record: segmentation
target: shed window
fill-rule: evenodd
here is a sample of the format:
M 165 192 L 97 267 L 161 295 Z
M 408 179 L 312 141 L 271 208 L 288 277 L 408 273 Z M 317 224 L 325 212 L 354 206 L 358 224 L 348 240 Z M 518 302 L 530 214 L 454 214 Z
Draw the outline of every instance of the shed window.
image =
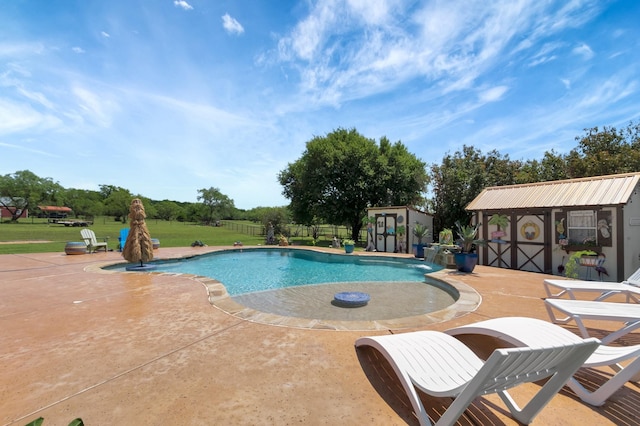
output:
M 568 211 L 568 220 L 567 235 L 570 245 L 597 245 L 597 215 L 596 211 L 590 210 L 581 210 L 577 211 Z

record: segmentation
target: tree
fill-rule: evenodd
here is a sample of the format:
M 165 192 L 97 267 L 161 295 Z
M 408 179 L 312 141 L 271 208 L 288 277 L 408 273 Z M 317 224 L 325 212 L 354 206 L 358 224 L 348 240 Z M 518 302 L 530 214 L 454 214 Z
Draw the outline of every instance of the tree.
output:
M 234 201 L 227 196 L 221 193 L 218 188 L 211 187 L 208 189 L 202 189 L 198 190 L 199 195 L 198 195 L 197 200 L 202 202 L 204 208 L 202 211 L 203 216 L 201 218 L 204 223 L 209 225 L 213 223 L 218 219 L 221 219 L 231 214 L 235 208 Z
M 521 165 L 516 177 L 516 183 L 520 184 L 551 181 L 567 179 L 567 163 L 565 157 L 555 152 L 555 150 L 546 151 L 542 160 L 529 160 L 525 163 Z
M 382 205 L 389 203 L 411 205 L 420 201 L 422 192 L 425 190 L 428 177 L 424 171 L 424 163 L 408 152 L 400 142 L 392 145 L 383 137 L 379 147 L 374 140 L 363 137 L 355 130 L 338 129 L 322 137 L 315 137 L 306 144 L 306 149 L 301 157 L 279 173 L 278 178 L 283 188 L 283 193 L 290 201 L 289 208 L 295 221 L 306 226 L 313 226 L 319 219 L 333 225 L 346 225 L 351 228 L 351 238 L 357 241 L 362 224 L 361 218 L 365 215 L 367 207 Z
M 133 196 L 129 190 L 119 187 L 111 185 L 100 185 L 100 192 L 104 198 L 104 214 L 113 215 L 117 220 L 121 220 L 123 224 L 126 223 L 131 201 Z
M 64 188 L 50 178 L 40 178 L 29 170 L 25 170 L 0 176 L 0 205 L 6 208 L 12 214 L 11 221 L 16 223 L 23 213 L 31 208 L 35 207 L 40 203 L 48 203 L 57 204 L 57 199 L 62 197 Z
M 431 164 L 431 181 L 433 185 L 433 196 L 430 209 L 434 212 L 434 231 L 438 232 L 445 228 L 453 228 L 456 222 L 467 224 L 472 216 L 464 209 L 486 186 L 496 186 L 514 184 L 518 175 L 519 162 L 510 161 L 508 156 L 502 156 L 494 149 L 487 155 L 483 155 L 480 150 L 464 145 L 462 151 L 458 151 L 452 155 L 448 154 L 444 157 L 441 165 Z
M 267 229 L 269 225 L 273 226 L 274 234 L 276 235 L 281 234 L 285 234 L 285 229 L 286 225 L 290 223 L 290 215 L 288 209 L 285 207 L 272 207 L 268 208 L 264 208 L 261 218 L 261 222 L 263 226 Z
M 65 204 L 73 210 L 76 216 L 98 216 L 102 214 L 104 207 L 102 201 L 103 197 L 100 192 L 80 189 L 67 189 L 64 196 Z
M 585 129 L 585 136 L 577 137 L 578 147 L 573 149 L 567 156 L 568 175 L 573 178 L 605 175 L 640 171 L 640 122 L 636 123 L 631 122 L 626 129 L 619 130 L 614 127 L 603 127 L 601 131 L 596 127 Z
M 164 200 L 159 202 L 155 205 L 158 217 L 159 218 L 164 220 L 171 221 L 176 219 L 183 214 L 183 208 L 175 202 L 167 200 Z
M 376 206 L 400 206 L 409 205 L 414 206 L 425 203 L 422 195 L 429 180 L 426 170 L 426 164 L 413 156 L 401 142 L 392 143 L 385 137 L 381 137 L 380 141 L 378 161 L 380 166 L 376 176 L 383 177 L 374 181 L 381 185 L 376 191 L 382 198 L 372 205 Z

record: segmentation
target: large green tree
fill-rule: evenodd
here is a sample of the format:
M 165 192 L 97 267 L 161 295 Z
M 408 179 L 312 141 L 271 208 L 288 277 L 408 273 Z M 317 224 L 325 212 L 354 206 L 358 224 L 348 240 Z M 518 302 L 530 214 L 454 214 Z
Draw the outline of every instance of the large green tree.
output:
M 102 214 L 104 209 L 103 200 L 103 196 L 100 192 L 96 191 L 80 189 L 72 189 L 74 188 L 65 190 L 65 205 L 73 210 L 76 216 L 98 216 Z
M 300 158 L 279 173 L 278 178 L 283 188 L 283 193 L 290 201 L 290 208 L 294 221 L 311 227 L 320 220 L 333 225 L 346 225 L 351 228 L 352 238 L 357 241 L 362 224 L 362 219 L 368 207 L 384 205 L 414 205 L 421 202 L 428 180 L 424 163 L 409 152 L 400 141 L 392 145 L 386 138 L 382 138 L 379 146 L 374 140 L 364 137 L 355 130 L 338 129 L 323 137 L 317 136 L 307 142 L 305 150 Z
M 586 130 L 584 135 L 576 138 L 578 146 L 569 153 L 566 158 L 568 174 L 571 178 L 605 175 L 640 171 L 640 122 L 636 123 L 631 122 L 626 128 L 619 130 L 614 127 L 604 127 L 600 130 L 597 126 Z
M 434 231 L 438 232 L 445 228 L 453 228 L 456 222 L 468 223 L 470 219 L 470 213 L 464 209 L 485 187 L 492 186 L 508 185 L 516 183 L 520 162 L 515 162 L 493 150 L 485 156 L 479 149 L 464 145 L 461 151 L 445 155 L 440 165 L 431 164 L 431 177 L 433 197 L 430 201 L 430 210 L 434 212 Z
M 201 219 L 205 224 L 212 224 L 217 220 L 229 217 L 235 209 L 234 201 L 230 198 L 221 192 L 218 188 L 211 187 L 207 189 L 199 189 L 197 200 L 202 202 Z
M 100 185 L 100 192 L 104 199 L 103 203 L 104 205 L 104 213 L 110 215 L 114 216 L 116 220 L 120 220 L 124 223 L 126 223 L 130 208 L 130 206 L 133 196 L 129 190 L 117 186 L 109 185 Z
M 184 214 L 183 209 L 180 205 L 173 201 L 164 200 L 154 204 L 157 212 L 157 217 L 164 220 L 172 221 Z
M 29 170 L 25 170 L 0 176 L 0 205 L 6 208 L 12 214 L 11 221 L 16 223 L 23 212 L 33 208 L 40 204 L 48 204 L 57 205 L 62 201 L 64 188 L 50 178 L 43 178 L 39 177 Z

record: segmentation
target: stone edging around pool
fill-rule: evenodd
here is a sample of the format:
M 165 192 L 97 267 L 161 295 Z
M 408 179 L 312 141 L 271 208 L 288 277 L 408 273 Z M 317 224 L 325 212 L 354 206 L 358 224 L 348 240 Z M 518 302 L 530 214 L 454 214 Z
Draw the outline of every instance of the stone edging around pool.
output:
M 476 310 L 482 301 L 481 295 L 470 286 L 457 280 L 451 279 L 450 270 L 446 269 L 428 274 L 430 278 L 440 282 L 443 287 L 453 287 L 459 294 L 458 300 L 446 308 L 441 310 L 420 315 L 384 320 L 356 321 L 324 320 L 283 316 L 256 310 L 237 303 L 228 293 L 223 284 L 213 278 L 191 274 L 159 272 L 142 272 L 147 274 L 168 275 L 191 279 L 202 284 L 207 291 L 209 302 L 215 307 L 230 315 L 243 320 L 262 324 L 304 329 L 343 331 L 364 331 L 415 328 L 446 321 L 463 316 Z M 129 273 L 140 274 L 141 272 L 128 272 L 108 271 L 101 268 L 114 264 L 112 263 L 91 265 L 84 269 L 89 272 L 114 273 Z

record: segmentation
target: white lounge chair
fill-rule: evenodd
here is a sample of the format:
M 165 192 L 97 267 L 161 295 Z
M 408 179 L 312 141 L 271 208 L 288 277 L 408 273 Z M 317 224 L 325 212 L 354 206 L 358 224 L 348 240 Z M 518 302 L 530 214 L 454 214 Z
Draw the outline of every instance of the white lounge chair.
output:
M 548 298 L 560 298 L 565 295 L 572 299 L 576 299 L 575 292 L 595 292 L 599 294 L 595 301 L 603 300 L 616 294 L 625 294 L 627 302 L 631 302 L 640 303 L 640 268 L 626 280 L 618 283 L 601 282 L 577 280 L 549 279 L 544 279 L 544 287 L 547 294 Z
M 542 347 L 546 345 L 578 342 L 583 341 L 580 337 L 561 327 L 539 319 L 519 317 L 501 317 L 450 329 L 444 332 L 452 336 L 471 335 L 482 335 L 496 338 L 516 346 Z M 566 384 L 586 403 L 597 406 L 604 404 L 609 397 L 619 389 L 628 381 L 636 381 L 640 379 L 638 375 L 640 371 L 640 345 L 617 347 L 600 345 L 582 366 L 588 368 L 592 367 L 609 366 L 616 373 L 601 386 L 593 391 L 588 390 L 573 377 Z M 627 360 L 632 361 L 624 367 L 618 363 Z
M 469 348 L 457 339 L 444 333 L 433 331 L 420 331 L 410 333 L 358 338 L 355 347 L 367 345 L 375 348 L 388 360 L 398 376 L 410 400 L 421 425 L 432 425 L 416 389 L 436 397 L 456 397 L 452 403 L 435 425 L 453 425 L 476 397 L 491 393 L 497 393 L 518 421 L 528 425 L 599 345 L 599 341 L 593 338 L 565 344 L 540 348 L 520 348 L 498 349 L 484 362 Z M 507 390 L 520 384 L 539 380 L 547 377 L 551 377 L 521 410 Z
M 564 299 L 545 299 L 545 306 L 552 322 L 558 324 L 564 324 L 575 321 L 583 337 L 589 337 L 589 333 L 583 321 L 584 320 L 592 320 L 622 322 L 623 326 L 619 329 L 609 334 L 601 340 L 603 344 L 607 344 L 637 329 L 640 325 L 640 304 L 632 303 L 621 303 Z M 567 316 L 562 318 L 556 317 L 555 310 L 556 310 Z
M 95 234 L 93 230 L 86 228 L 81 230 L 81 235 L 85 242 L 90 253 L 95 252 L 100 249 L 104 249 L 105 252 L 108 251 L 108 244 L 106 240 L 102 242 L 98 242 Z

